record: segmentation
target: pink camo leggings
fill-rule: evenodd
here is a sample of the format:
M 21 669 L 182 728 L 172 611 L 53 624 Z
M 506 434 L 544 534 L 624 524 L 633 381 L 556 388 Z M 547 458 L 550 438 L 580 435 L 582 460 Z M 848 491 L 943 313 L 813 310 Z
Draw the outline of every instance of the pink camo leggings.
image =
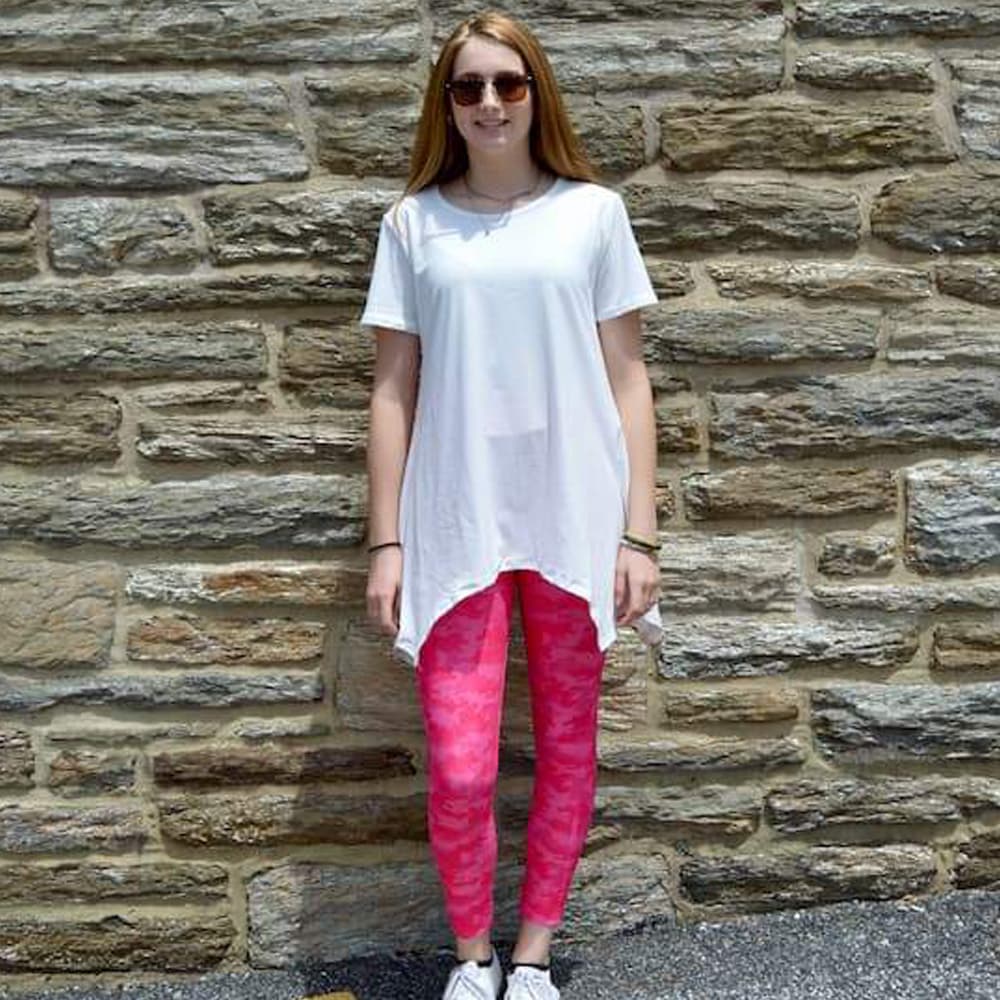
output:
M 551 584 L 533 569 L 502 571 L 492 585 L 459 601 L 434 624 L 420 652 L 417 678 L 427 740 L 428 774 L 427 813 L 431 849 L 443 886 L 447 917 L 456 937 L 471 938 L 490 931 L 493 915 L 493 878 L 498 854 L 493 801 L 497 782 L 499 741 L 510 618 L 517 588 L 527 657 L 535 751 L 534 784 L 527 828 L 526 867 L 520 898 L 520 918 L 555 928 L 560 923 L 573 874 L 591 821 L 596 783 L 596 725 L 603 660 L 586 600 Z

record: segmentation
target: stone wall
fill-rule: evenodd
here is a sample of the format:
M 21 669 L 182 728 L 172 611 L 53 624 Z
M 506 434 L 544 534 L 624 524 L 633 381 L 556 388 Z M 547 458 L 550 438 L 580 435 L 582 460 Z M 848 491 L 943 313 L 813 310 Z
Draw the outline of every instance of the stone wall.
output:
M 422 734 L 411 674 L 365 617 L 365 445 L 373 344 L 358 324 L 379 215 L 400 186 L 429 61 L 465 6 L 448 2 L 93 0 L 82 6 L 34 0 L 0 7 L 0 779 L 0 971 L 10 981 L 260 967 L 449 942 L 426 841 Z M 594 822 L 560 937 L 579 941 L 652 918 L 686 921 L 847 899 L 900 897 L 995 885 L 1000 877 L 1000 392 L 1000 3 L 945 0 L 661 0 L 649 4 L 514 2 L 550 53 L 574 120 L 607 182 L 623 192 L 663 304 L 646 312 L 646 352 L 657 401 L 665 642 L 654 656 L 625 629 L 608 658 L 599 740 L 601 772 Z M 498 931 L 514 930 L 532 755 L 520 628 L 512 638 L 499 808 Z

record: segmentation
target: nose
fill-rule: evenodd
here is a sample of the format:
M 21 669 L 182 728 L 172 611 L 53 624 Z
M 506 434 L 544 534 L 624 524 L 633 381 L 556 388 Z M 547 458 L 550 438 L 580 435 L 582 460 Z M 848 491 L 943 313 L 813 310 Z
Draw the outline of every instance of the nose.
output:
M 493 80 L 489 78 L 485 83 L 482 94 L 480 104 L 489 107 L 502 107 L 502 102 L 497 94 Z

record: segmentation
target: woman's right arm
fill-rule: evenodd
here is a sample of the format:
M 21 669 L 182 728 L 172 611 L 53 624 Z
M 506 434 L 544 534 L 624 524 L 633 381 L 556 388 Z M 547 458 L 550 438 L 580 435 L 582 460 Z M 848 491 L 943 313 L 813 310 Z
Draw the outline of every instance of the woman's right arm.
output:
M 398 540 L 399 502 L 404 468 L 408 452 L 417 397 L 420 362 L 420 338 L 411 333 L 384 327 L 375 327 L 376 351 L 373 386 L 369 410 L 369 431 L 367 457 L 369 492 L 368 546 Z M 398 629 L 399 599 L 402 565 L 402 550 L 396 546 L 387 546 L 370 554 L 369 575 L 366 593 L 368 615 L 383 631 L 394 634 Z

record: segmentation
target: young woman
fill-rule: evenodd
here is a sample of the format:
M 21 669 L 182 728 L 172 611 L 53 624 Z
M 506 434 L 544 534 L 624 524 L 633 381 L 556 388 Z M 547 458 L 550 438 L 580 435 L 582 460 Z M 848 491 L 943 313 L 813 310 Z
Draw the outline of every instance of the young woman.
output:
M 620 626 L 631 626 L 650 645 L 661 637 L 654 481 L 656 449 L 652 394 L 642 357 L 640 307 L 657 302 L 620 194 L 599 183 L 572 129 L 546 56 L 525 25 L 492 10 L 462 21 L 443 45 L 426 90 L 405 192 L 383 215 L 362 323 L 375 329 L 376 357 L 368 449 L 370 573 L 366 596 L 369 618 L 394 637 L 393 653 L 414 668 L 427 740 L 428 830 L 459 960 L 449 975 L 443 1000 L 495 1000 L 504 977 L 490 936 L 497 841 L 493 808 L 510 618 L 517 595 L 528 663 L 535 764 L 517 939 L 506 1000 L 559 998 L 549 971 L 549 949 L 591 821 L 596 781 L 597 710 L 604 657 Z

